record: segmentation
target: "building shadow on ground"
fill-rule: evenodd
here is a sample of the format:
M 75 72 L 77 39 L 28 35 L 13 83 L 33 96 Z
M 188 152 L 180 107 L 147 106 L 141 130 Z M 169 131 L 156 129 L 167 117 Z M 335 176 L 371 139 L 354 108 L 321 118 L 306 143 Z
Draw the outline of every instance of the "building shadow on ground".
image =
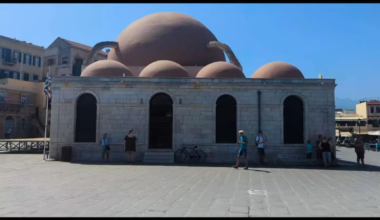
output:
M 380 166 L 369 164 L 364 165 L 366 166 L 359 165 L 358 166 L 356 162 L 343 160 L 338 158 L 338 166 L 335 166 L 326 168 L 322 165 L 316 164 L 315 161 L 311 163 L 307 164 L 297 163 L 286 163 L 272 164 L 268 163 L 264 165 L 260 165 L 254 162 L 250 162 L 250 166 L 249 170 L 252 171 L 265 173 L 269 173 L 271 172 L 265 169 L 299 169 L 322 170 L 331 170 L 354 171 L 380 172 Z M 128 164 L 123 161 L 112 161 L 107 162 L 97 161 L 76 161 L 68 162 L 49 160 L 44 161 L 47 162 L 51 162 L 68 163 L 84 165 L 93 165 L 116 166 L 157 166 L 176 167 L 180 166 L 187 167 L 224 167 L 233 169 L 232 167 L 233 163 L 184 163 L 162 164 L 144 163 L 140 162 L 136 162 L 132 164 Z M 0 155 L 5 154 L 32 155 L 39 154 L 41 155 L 41 162 L 43 157 L 42 152 L 32 151 L 12 151 L 10 152 L 0 151 Z M 243 164 L 242 164 L 239 169 L 243 169 Z

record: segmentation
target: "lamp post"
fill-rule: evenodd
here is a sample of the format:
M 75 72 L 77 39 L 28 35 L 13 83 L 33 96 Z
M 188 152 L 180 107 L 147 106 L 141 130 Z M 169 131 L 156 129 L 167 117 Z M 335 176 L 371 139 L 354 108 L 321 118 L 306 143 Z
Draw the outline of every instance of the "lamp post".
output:
M 339 141 L 341 137 L 341 133 L 340 124 L 342 116 L 340 114 L 338 123 L 339 137 Z
M 360 127 L 361 123 L 361 119 L 358 119 L 359 132 L 359 136 L 361 134 Z

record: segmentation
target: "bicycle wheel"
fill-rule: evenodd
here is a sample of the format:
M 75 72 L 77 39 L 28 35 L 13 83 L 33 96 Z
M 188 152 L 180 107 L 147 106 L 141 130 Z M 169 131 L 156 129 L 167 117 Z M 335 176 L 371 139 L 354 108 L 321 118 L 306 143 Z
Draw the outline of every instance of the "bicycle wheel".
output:
M 204 162 L 206 160 L 207 156 L 207 154 L 202 150 L 198 150 L 196 151 L 196 155 L 195 159 L 199 162 Z
M 177 150 L 175 153 L 175 162 L 180 163 L 181 163 L 185 162 L 187 158 L 187 154 L 182 150 Z

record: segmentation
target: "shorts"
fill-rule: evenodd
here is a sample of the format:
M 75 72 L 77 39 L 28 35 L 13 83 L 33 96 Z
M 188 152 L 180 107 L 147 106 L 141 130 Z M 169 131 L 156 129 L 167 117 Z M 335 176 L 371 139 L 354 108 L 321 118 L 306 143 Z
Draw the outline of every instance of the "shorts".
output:
M 326 162 L 330 163 L 331 161 L 331 152 L 322 152 L 323 161 Z
M 109 150 L 107 150 L 106 151 L 105 146 L 101 146 L 102 155 L 103 154 L 108 154 L 109 152 Z
M 264 148 L 258 148 L 258 155 L 263 156 L 265 156 L 265 153 Z
M 247 149 L 239 149 L 238 155 L 239 157 L 243 155 L 244 155 L 245 159 L 247 156 Z
M 357 156 L 357 160 L 362 159 L 364 159 L 364 154 L 366 153 L 362 152 L 356 152 Z
M 308 159 L 312 159 L 312 153 L 310 152 L 309 151 L 306 155 L 307 160 Z

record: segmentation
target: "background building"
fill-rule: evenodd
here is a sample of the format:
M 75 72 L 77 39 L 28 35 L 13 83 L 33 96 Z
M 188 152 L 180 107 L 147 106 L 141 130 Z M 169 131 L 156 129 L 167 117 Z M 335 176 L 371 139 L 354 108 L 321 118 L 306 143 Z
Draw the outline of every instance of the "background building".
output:
M 45 51 L 44 55 L 45 61 L 44 66 L 46 72 L 50 66 L 50 72 L 52 77 L 57 76 L 80 76 L 82 70 L 82 66 L 92 48 L 92 47 L 71 41 L 58 37 Z M 107 53 L 103 51 L 99 51 L 94 57 L 95 61 L 107 59 Z
M 378 131 L 380 130 L 380 101 L 377 99 L 362 99 L 356 106 L 356 110 L 348 110 L 336 109 L 336 114 L 335 118 L 336 122 L 336 136 L 339 136 L 339 130 L 341 136 L 352 136 L 352 134 L 359 134 L 364 135 L 371 134 L 371 132 Z
M 7 129 L 13 129 L 12 138 L 23 138 L 41 136 L 41 127 L 43 130 L 43 125 L 39 119 L 39 111 L 45 106 L 41 106 L 39 102 L 43 86 L 43 60 L 44 48 L 41 46 L 37 46 L 27 42 L 14 39 L 3 36 L 0 36 L 0 139 L 5 133 Z

